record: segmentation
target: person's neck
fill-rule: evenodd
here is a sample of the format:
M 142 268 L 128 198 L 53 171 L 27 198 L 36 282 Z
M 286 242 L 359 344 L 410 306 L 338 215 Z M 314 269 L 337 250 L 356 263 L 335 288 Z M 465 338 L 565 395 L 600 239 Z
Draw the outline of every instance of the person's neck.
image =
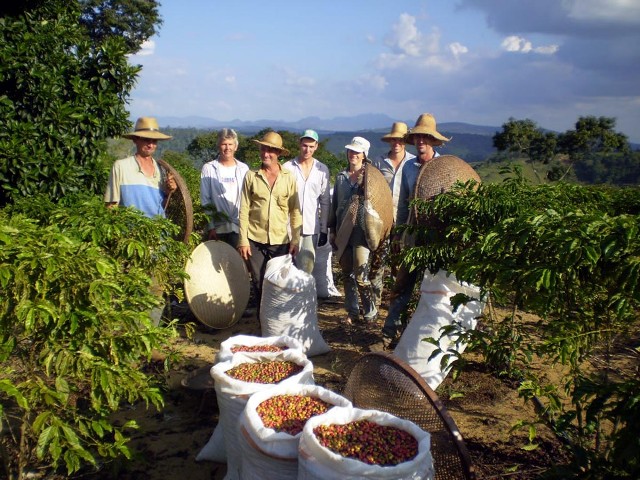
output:
M 405 158 L 405 150 L 402 150 L 398 152 L 390 151 L 388 154 L 388 158 L 394 162 L 398 162 Z
M 218 161 L 221 165 L 226 166 L 231 166 L 235 165 L 235 158 L 233 157 L 224 157 L 220 156 L 218 159 Z

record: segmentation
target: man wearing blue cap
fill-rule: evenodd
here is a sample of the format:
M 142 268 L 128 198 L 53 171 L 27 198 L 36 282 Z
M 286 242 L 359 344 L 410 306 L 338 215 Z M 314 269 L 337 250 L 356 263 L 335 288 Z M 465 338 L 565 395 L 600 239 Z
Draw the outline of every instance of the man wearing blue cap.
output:
M 299 204 L 303 219 L 299 251 L 295 259 L 296 266 L 307 273 L 312 274 L 315 261 L 315 247 L 324 245 L 327 241 L 327 226 L 331 200 L 330 195 L 330 175 L 328 167 L 313 157 L 318 147 L 319 139 L 316 131 L 308 129 L 299 137 L 299 155 L 295 158 L 284 163 L 283 167 L 289 170 L 295 175 L 298 192 Z

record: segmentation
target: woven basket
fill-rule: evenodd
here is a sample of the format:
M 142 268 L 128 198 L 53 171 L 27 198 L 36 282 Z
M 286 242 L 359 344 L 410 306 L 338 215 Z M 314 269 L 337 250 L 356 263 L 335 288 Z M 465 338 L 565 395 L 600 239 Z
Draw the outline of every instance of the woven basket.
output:
M 388 183 L 381 172 L 375 167 L 368 162 L 365 167 L 364 186 L 365 199 L 364 208 L 365 212 L 364 219 L 364 230 L 368 245 L 371 251 L 375 251 L 380 247 L 388 236 L 393 226 L 393 200 L 391 190 Z
M 470 180 L 474 180 L 479 184 L 481 179 L 475 170 L 468 163 L 456 156 L 452 155 L 441 155 L 422 165 L 418 174 L 413 194 L 412 199 L 432 200 L 437 195 L 449 191 L 457 182 L 464 183 Z M 424 224 L 424 220 L 418 213 L 415 207 L 412 208 L 412 217 L 416 220 L 417 224 Z
M 180 227 L 180 232 L 175 238 L 175 240 L 182 241 L 187 244 L 193 228 L 193 212 L 192 201 L 186 183 L 181 175 L 169 164 L 163 160 L 158 160 L 159 166 L 174 176 L 177 186 L 177 190 L 172 193 L 165 211 L 166 217 Z
M 244 261 L 236 250 L 226 242 L 210 240 L 200 244 L 192 253 L 184 269 L 189 276 L 184 283 L 185 295 L 191 310 L 199 321 L 212 328 L 223 329 L 232 325 L 240 319 L 248 303 L 250 292 L 250 283 L 248 271 Z

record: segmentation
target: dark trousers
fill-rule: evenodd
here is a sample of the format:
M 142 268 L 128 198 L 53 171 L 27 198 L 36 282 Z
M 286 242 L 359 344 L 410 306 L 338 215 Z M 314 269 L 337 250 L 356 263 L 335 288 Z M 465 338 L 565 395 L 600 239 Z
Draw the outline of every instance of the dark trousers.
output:
M 257 296 L 257 317 L 260 321 L 260 311 L 264 277 L 267 263 L 270 259 L 288 254 L 289 252 L 289 244 L 275 245 L 264 244 L 249 239 L 251 254 L 249 261 L 249 266 L 253 280 L 255 283 L 255 289 Z

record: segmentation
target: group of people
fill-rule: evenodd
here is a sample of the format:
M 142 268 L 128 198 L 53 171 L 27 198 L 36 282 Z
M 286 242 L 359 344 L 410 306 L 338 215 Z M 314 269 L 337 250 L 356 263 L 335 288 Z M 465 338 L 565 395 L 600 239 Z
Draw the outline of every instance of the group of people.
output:
M 331 242 L 344 276 L 346 324 L 363 321 L 369 323 L 377 320 L 385 271 L 383 261 L 389 241 L 372 250 L 363 222 L 354 220 L 365 214 L 363 206 L 365 166 L 378 168 L 388 183 L 393 201 L 393 218 L 396 225 L 406 224 L 409 218 L 409 204 L 420 167 L 438 155 L 434 148 L 450 140 L 437 131 L 435 117 L 425 112 L 410 130 L 404 122 L 396 122 L 382 139 L 390 145 L 388 152 L 377 159 L 369 159 L 370 141 L 356 135 L 346 147 L 348 164 L 336 177 L 332 195 L 329 168 L 313 156 L 319 145 L 319 136 L 315 130 L 305 130 L 299 138 L 299 152 L 296 157 L 281 164 L 279 158 L 290 155 L 278 133 L 271 131 L 252 141 L 259 147 L 261 166 L 254 171 L 235 157 L 238 146 L 238 135 L 233 129 L 223 128 L 217 133 L 218 156 L 204 165 L 201 172 L 200 195 L 202 204 L 209 217 L 205 239 L 223 241 L 233 246 L 248 265 L 257 298 L 258 317 L 264 275 L 268 260 L 291 253 L 297 268 L 309 273 L 313 271 L 317 248 Z M 156 120 L 150 116 L 137 119 L 133 132 L 123 135 L 136 145 L 135 155 L 114 162 L 104 198 L 106 205 L 134 206 L 150 217 L 163 214 L 167 199 L 177 187 L 174 178 L 162 170 L 153 156 L 159 142 L 173 137 L 161 133 Z M 382 330 L 382 342 L 375 347 L 385 349 L 392 347 L 402 329 L 403 317 L 421 272 L 401 267 L 390 272 L 394 278 L 389 311 Z M 402 239 L 399 233 L 393 233 L 390 243 L 393 252 L 400 248 Z M 417 156 L 406 150 L 406 144 L 415 145 Z M 379 268 L 370 269 L 376 262 Z

